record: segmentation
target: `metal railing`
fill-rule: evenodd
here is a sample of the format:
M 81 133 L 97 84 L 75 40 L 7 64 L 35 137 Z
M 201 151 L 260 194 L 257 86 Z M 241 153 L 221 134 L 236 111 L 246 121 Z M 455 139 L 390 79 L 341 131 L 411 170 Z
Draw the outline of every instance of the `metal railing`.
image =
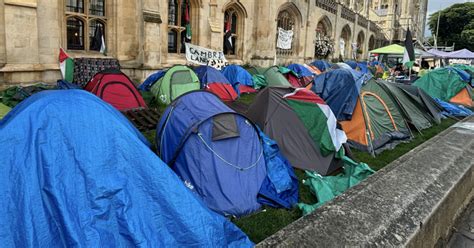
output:
M 333 0 L 316 0 L 315 2 L 316 6 L 331 13 L 336 14 L 337 14 L 337 3 Z

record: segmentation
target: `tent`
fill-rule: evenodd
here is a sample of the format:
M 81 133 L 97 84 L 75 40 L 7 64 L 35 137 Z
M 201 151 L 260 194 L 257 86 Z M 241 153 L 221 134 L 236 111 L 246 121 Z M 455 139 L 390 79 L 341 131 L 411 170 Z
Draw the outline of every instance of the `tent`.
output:
M 449 58 L 460 59 L 474 59 L 474 53 L 470 51 L 467 49 L 463 49 L 449 53 Z
M 253 82 L 251 74 L 248 72 L 242 67 L 238 65 L 229 65 L 224 68 L 222 72 L 223 74 L 233 86 L 235 90 L 239 95 L 242 93 L 255 93 L 256 91 L 254 88 L 254 82 Z
M 458 71 L 454 69 L 449 67 L 439 68 L 431 71 L 422 77 L 415 81 L 414 85 L 422 89 L 428 93 L 432 97 L 441 99 L 441 100 L 457 104 L 468 106 L 468 107 L 473 106 L 471 95 L 471 89 L 468 82 L 464 81 Z
M 286 73 L 285 75 L 289 82 L 295 87 L 306 87 L 310 88 L 315 76 L 310 70 L 302 65 L 298 64 L 291 64 L 286 67 L 287 68 L 293 73 Z
M 402 88 L 399 86 L 400 84 L 389 83 L 384 81 L 374 81 L 375 83 L 367 84 L 369 85 L 363 89 L 378 93 L 385 100 L 385 93 L 395 103 L 403 117 L 406 121 L 419 131 L 430 127 L 436 122 L 432 116 L 426 111 L 425 107 Z
M 326 61 L 322 60 L 317 60 L 311 63 L 311 65 L 315 66 L 317 68 L 322 72 L 323 72 L 327 71 L 331 69 L 331 65 Z
M 313 86 L 311 90 L 320 96 L 330 107 L 337 119 L 338 120 L 350 120 L 359 94 L 360 87 L 355 80 L 350 70 L 340 69 L 335 69 L 320 75 L 315 78 Z
M 351 120 L 341 122 L 341 126 L 346 133 L 351 146 L 363 151 L 367 151 L 373 154 L 376 154 L 386 149 L 391 149 L 401 142 L 411 138 L 411 134 L 408 126 L 398 106 L 374 80 L 370 80 L 362 88 L 353 112 Z
M 403 55 L 404 53 L 405 48 L 402 46 L 397 44 L 393 44 L 381 48 L 375 49 L 370 51 L 371 54 L 396 54 Z
M 214 93 L 220 97 L 224 101 L 233 101 L 239 98 L 237 94 L 230 83 L 224 75 L 218 70 L 213 67 L 209 66 L 200 66 L 194 69 L 201 83 L 201 88 L 209 91 Z
M 245 114 L 251 120 L 255 123 L 271 138 L 277 142 L 283 154 L 290 162 L 293 167 L 317 172 L 323 175 L 329 174 L 340 167 L 340 160 L 338 159 L 343 151 L 342 145 L 346 140 L 345 134 L 336 128 L 336 120 L 332 112 L 322 99 L 312 92 L 304 88 L 295 89 L 293 88 L 267 87 L 260 92 Z
M 262 145 L 257 129 L 248 119 L 232 110 L 219 100 L 217 96 L 209 92 L 203 91 L 196 91 L 180 96 L 164 112 L 157 128 L 156 142 L 160 156 L 176 173 L 192 191 L 198 194 L 209 208 L 223 215 L 238 216 L 243 216 L 257 211 L 261 206 L 257 199 L 257 195 L 266 176 L 266 168 Z
M 0 145 L 8 149 L 0 158 L 0 195 L 2 199 L 0 203 L 0 242 L 3 247 L 134 247 L 138 245 L 146 247 L 192 247 L 252 246 L 250 240 L 229 221 L 209 210 L 150 149 L 146 140 L 118 111 L 95 96 L 83 90 L 42 91 L 25 100 L 0 121 Z
M 395 86 L 403 90 L 407 97 L 409 97 L 413 100 L 417 102 L 417 105 L 422 107 L 424 112 L 430 115 L 431 119 L 436 123 L 439 124 L 444 117 L 443 113 L 443 108 L 430 96 L 422 89 L 412 85 L 399 84 L 395 84 Z
M 147 107 L 142 97 L 131 80 L 123 73 L 119 70 L 115 69 L 110 69 L 98 73 L 85 85 L 84 89 L 96 95 L 103 100 L 119 110 L 125 110 L 139 108 L 145 108 Z
M 176 65 L 166 71 L 166 73 L 155 82 L 151 88 L 151 91 L 158 101 L 162 104 L 168 105 L 175 99 L 179 96 L 187 92 L 195 90 L 199 90 L 201 86 L 198 78 L 194 71 L 188 67 L 180 65 Z
M 355 61 L 345 61 L 344 63 L 350 66 L 351 68 L 355 70 L 358 69 L 358 63 Z
M 141 85 L 139 85 L 138 89 L 142 91 L 150 91 L 152 86 L 161 78 L 166 74 L 167 70 L 160 70 L 158 71 L 157 71 L 148 76 L 145 80 Z
M 292 86 L 286 78 L 280 71 L 278 66 L 272 66 L 267 68 L 259 67 L 255 67 L 249 68 L 249 72 L 253 75 L 264 75 L 267 86 L 279 86 L 288 87 Z
M 7 106 L 2 103 L 0 103 L 0 119 L 2 119 L 11 109 L 11 108 Z
M 307 68 L 309 70 L 310 70 L 312 74 L 316 76 L 316 75 L 320 75 L 321 73 L 321 71 L 316 67 L 312 65 L 303 64 L 303 66 Z

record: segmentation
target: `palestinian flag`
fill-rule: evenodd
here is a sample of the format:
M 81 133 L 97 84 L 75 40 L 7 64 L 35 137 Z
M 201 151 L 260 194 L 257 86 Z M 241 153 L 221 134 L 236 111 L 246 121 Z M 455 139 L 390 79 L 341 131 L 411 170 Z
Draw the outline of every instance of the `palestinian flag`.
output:
M 410 29 L 408 28 L 406 33 L 405 46 L 404 54 L 403 59 L 403 63 L 406 67 L 410 68 L 413 67 L 414 61 L 415 63 L 415 53 L 414 48 L 413 41 Z
M 225 23 L 225 30 L 224 41 L 224 45 L 227 51 L 232 51 L 233 49 L 232 34 L 231 29 L 232 25 L 232 21 L 231 16 L 229 16 Z
M 185 7 L 186 5 L 184 16 L 185 14 L 185 25 L 186 31 L 185 42 L 189 43 L 190 41 L 191 43 L 192 33 L 190 21 L 189 6 L 189 0 L 182 0 L 185 1 Z
M 307 129 L 313 140 L 318 143 L 322 155 L 327 156 L 332 153 L 336 153 L 336 157 L 342 158 L 344 154 L 344 150 L 341 145 L 347 141 L 346 134 L 341 130 L 337 128 L 337 121 L 335 116 L 329 106 L 318 96 L 313 92 L 304 88 L 297 88 L 294 92 L 283 97 L 299 118 Z M 315 120 L 325 120 L 323 121 L 319 121 L 315 122 Z
M 64 52 L 65 51 L 61 48 L 60 47 L 59 57 L 59 61 L 60 69 L 62 76 L 63 80 L 67 81 L 68 82 L 73 82 L 74 61 L 72 58 L 70 58 L 68 54 Z

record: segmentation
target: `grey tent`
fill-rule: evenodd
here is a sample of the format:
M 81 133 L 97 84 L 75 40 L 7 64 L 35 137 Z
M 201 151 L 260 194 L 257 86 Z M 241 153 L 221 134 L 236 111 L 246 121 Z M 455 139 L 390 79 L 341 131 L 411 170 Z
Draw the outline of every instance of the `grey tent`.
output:
M 250 120 L 256 124 L 271 138 L 276 141 L 285 157 L 289 160 L 293 167 L 307 170 L 316 171 L 322 175 L 327 175 L 341 167 L 341 160 L 337 158 L 340 150 L 323 155 L 322 149 L 323 144 L 316 139 L 315 135 L 322 133 L 319 128 L 326 125 L 326 118 L 312 118 L 315 116 L 313 112 L 317 111 L 318 107 L 309 102 L 300 101 L 296 104 L 294 99 L 293 101 L 285 97 L 289 95 L 294 96 L 295 89 L 288 87 L 267 87 L 260 92 L 245 114 Z M 314 95 L 305 96 L 305 100 L 317 101 L 319 99 L 323 102 L 315 93 L 308 91 Z M 300 118 L 301 114 L 307 117 L 304 121 Z

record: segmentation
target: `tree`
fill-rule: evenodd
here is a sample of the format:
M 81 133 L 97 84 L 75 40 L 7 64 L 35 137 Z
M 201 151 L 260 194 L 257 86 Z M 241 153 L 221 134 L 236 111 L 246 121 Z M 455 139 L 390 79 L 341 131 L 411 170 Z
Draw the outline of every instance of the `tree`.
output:
M 440 16 L 438 36 L 438 45 L 445 44 L 450 47 L 455 42 L 455 49 L 461 49 L 466 48 L 472 51 L 474 50 L 474 3 L 463 3 L 459 4 L 455 4 L 443 10 L 441 10 L 430 15 L 428 24 L 433 35 L 436 35 L 438 19 Z

